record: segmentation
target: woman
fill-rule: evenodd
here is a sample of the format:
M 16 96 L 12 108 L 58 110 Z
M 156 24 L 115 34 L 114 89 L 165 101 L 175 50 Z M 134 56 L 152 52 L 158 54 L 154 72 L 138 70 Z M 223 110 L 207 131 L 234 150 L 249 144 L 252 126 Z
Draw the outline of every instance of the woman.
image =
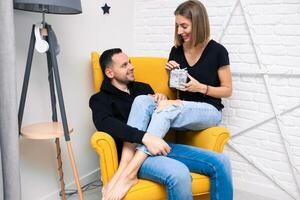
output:
M 221 100 L 222 97 L 229 97 L 232 92 L 232 85 L 228 54 L 227 50 L 220 44 L 215 41 L 210 39 L 210 31 L 208 18 L 206 10 L 202 3 L 196 0 L 189 0 L 179 5 L 174 13 L 176 21 L 175 32 L 175 45 L 171 50 L 168 63 L 166 65 L 166 70 L 170 71 L 176 68 L 187 68 L 189 81 L 180 88 L 178 100 L 161 100 L 158 104 L 156 110 L 148 111 L 152 116 L 151 120 L 148 127 L 146 127 L 147 132 L 162 138 L 167 132 L 171 128 L 183 130 L 200 130 L 220 124 L 221 118 L 221 111 L 223 107 Z M 223 154 L 219 154 L 205 150 L 193 148 L 195 155 L 186 155 L 183 157 L 176 157 L 176 151 L 177 147 L 170 145 L 170 149 L 162 150 L 160 155 L 166 155 L 181 162 L 187 166 L 190 171 L 204 174 L 210 176 L 211 184 L 210 194 L 211 200 L 232 200 L 232 187 L 230 167 L 229 161 Z M 125 144 L 123 150 L 120 166 L 122 170 L 118 170 L 113 179 L 104 190 L 104 199 L 119 199 L 123 197 L 129 188 L 137 182 L 132 176 L 137 174 L 138 170 L 148 155 L 156 155 L 159 153 L 152 149 L 148 151 L 145 146 L 140 145 L 136 148 L 139 150 L 132 154 L 134 146 Z M 137 116 L 139 109 L 139 104 L 148 104 L 155 108 L 155 101 L 146 96 L 136 97 L 128 122 L 131 126 L 140 127 L 135 125 L 137 119 L 132 119 L 130 116 Z M 133 115 L 134 110 L 138 110 Z M 148 126 L 148 121 L 144 123 Z M 127 178 L 129 173 L 131 178 Z M 191 194 L 188 199 L 192 199 Z
M 231 72 L 230 71 L 228 53 L 226 49 L 220 44 L 213 40 L 210 40 L 210 31 L 208 17 L 205 8 L 201 2 L 194 0 L 196 1 L 188 1 L 180 5 L 175 11 L 176 24 L 175 29 L 175 45 L 170 52 L 169 61 L 166 65 L 166 69 L 169 71 L 175 68 L 187 68 L 190 80 L 188 83 L 184 84 L 179 94 L 179 98 L 184 101 L 205 102 L 201 105 L 204 108 L 211 109 L 211 105 L 219 111 L 223 108 L 220 98 L 231 96 L 232 90 Z M 216 123 L 221 119 L 215 119 Z

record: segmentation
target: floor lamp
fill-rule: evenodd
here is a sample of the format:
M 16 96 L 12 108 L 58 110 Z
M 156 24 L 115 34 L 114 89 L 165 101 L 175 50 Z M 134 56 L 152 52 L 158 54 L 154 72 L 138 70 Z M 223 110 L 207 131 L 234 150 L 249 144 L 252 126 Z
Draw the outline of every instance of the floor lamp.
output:
M 59 136 L 64 135 L 73 172 L 76 185 L 78 191 L 79 199 L 83 200 L 83 196 L 80 184 L 72 148 L 69 134 L 73 129 L 68 127 L 60 80 L 57 60 L 56 56 L 59 52 L 59 50 L 55 34 L 50 24 L 45 23 L 45 14 L 79 14 L 82 12 L 80 0 L 14 0 L 14 7 L 15 9 L 42 13 L 43 19 L 41 24 L 34 24 L 32 28 L 27 60 L 23 83 L 21 97 L 19 106 L 18 117 L 19 131 L 23 136 L 34 139 L 41 139 L 56 138 L 55 143 L 56 143 L 58 167 L 60 178 L 61 191 L 62 199 L 66 199 L 63 177 L 62 165 L 61 161 L 60 152 Z M 52 123 L 45 123 L 35 124 L 29 127 L 22 128 L 22 122 L 26 97 L 28 86 L 34 50 L 34 48 L 41 53 L 46 53 L 47 57 L 48 73 L 48 78 L 50 89 L 52 112 Z M 59 123 L 57 118 L 56 101 L 56 93 L 58 101 L 61 115 L 62 123 Z

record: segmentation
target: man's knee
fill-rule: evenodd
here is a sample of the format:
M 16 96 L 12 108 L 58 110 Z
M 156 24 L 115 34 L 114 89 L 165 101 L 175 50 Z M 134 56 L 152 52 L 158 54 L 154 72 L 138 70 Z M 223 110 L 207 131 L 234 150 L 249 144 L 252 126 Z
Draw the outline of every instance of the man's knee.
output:
M 231 171 L 231 167 L 229 158 L 224 154 L 219 154 L 217 158 L 218 159 L 215 159 L 214 163 L 213 163 L 216 169 L 219 173 L 225 173 L 229 175 L 230 177 Z
M 187 188 L 189 185 L 191 186 L 192 179 L 190 173 L 189 169 L 182 163 L 183 164 L 178 165 L 172 169 L 170 169 L 169 174 L 166 179 L 165 181 L 165 185 L 170 188 L 176 187 L 180 185 L 183 186 L 184 184 Z

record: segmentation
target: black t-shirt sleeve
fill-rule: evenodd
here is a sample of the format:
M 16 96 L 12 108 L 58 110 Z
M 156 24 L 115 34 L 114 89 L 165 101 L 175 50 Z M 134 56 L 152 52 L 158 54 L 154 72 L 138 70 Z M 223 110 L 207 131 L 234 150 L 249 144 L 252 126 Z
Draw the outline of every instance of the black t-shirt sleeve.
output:
M 155 93 L 151 86 L 149 84 L 145 84 L 145 89 L 147 94 L 154 94 Z
M 174 47 L 173 46 L 170 52 L 168 61 L 173 60 L 175 60 L 176 56 L 176 48 Z
M 141 131 L 136 128 L 129 126 L 125 123 L 117 119 L 113 116 L 113 111 L 111 105 L 106 101 L 104 96 L 98 96 L 96 95 L 98 94 L 94 95 L 90 98 L 89 105 L 92 111 L 92 115 L 93 121 L 97 130 L 105 132 L 109 134 L 114 138 L 123 141 L 142 144 L 142 139 L 145 133 L 144 131 Z
M 218 55 L 219 57 L 218 61 L 219 60 L 218 68 L 222 67 L 223 66 L 229 65 L 230 64 L 229 57 L 227 49 L 223 46 L 221 44 Z

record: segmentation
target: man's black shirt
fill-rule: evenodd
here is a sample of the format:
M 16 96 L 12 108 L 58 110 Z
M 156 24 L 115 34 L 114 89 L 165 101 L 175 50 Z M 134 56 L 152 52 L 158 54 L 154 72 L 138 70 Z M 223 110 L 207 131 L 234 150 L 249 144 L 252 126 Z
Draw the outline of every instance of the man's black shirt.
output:
M 90 98 L 89 105 L 92 110 L 93 121 L 98 131 L 102 131 L 107 133 L 111 135 L 115 140 L 119 157 L 120 157 L 122 148 L 123 141 L 142 144 L 142 139 L 146 131 L 141 131 L 136 128 L 127 125 L 128 118 L 132 104 L 136 96 L 143 95 L 154 94 L 153 89 L 147 84 L 139 82 L 131 82 L 128 86 L 130 94 L 122 91 L 112 85 L 108 79 L 104 79 L 103 83 L 102 81 L 101 91 L 95 94 Z

